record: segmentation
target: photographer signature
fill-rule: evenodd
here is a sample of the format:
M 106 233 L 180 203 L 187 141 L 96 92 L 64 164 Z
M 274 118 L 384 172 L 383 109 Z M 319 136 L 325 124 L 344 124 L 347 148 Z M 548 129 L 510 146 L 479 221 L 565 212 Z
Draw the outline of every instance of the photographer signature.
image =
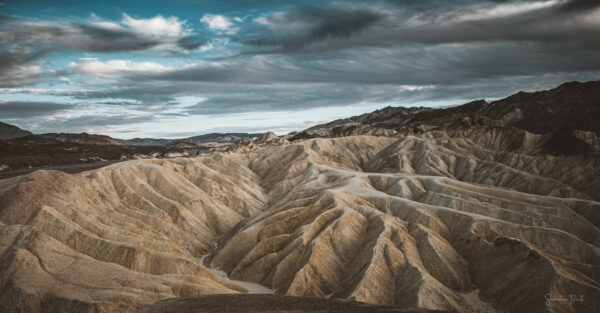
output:
M 553 302 L 569 302 L 567 303 L 572 304 L 575 302 L 584 302 L 584 295 L 577 295 L 571 294 L 566 297 L 562 295 L 556 296 L 550 295 L 552 294 L 545 294 L 546 304 L 546 305 L 550 305 L 552 301 Z

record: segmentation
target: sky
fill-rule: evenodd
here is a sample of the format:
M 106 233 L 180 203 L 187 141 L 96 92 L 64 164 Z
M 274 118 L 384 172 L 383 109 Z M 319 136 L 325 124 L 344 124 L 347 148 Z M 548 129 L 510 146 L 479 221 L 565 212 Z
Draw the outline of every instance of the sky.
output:
M 37 133 L 52 132 L 101 133 L 124 139 L 139 137 L 181 138 L 213 132 L 261 132 L 269 130 L 282 134 L 340 118 L 361 114 L 388 106 L 449 106 L 479 99 L 494 100 L 516 92 L 549 89 L 568 81 L 600 80 L 600 0 L 387 0 L 357 1 L 199 0 L 143 1 L 111 0 L 77 1 L 0 0 L 0 120 Z

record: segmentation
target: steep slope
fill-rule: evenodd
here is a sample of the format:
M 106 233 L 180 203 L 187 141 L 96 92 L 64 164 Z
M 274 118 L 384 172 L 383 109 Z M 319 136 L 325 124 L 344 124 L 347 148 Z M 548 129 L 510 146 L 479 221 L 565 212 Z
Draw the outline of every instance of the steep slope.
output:
M 427 134 L 422 136 L 408 136 L 396 141 L 382 137 L 347 137 L 336 139 L 312 139 L 296 145 L 269 148 L 262 153 L 250 156 L 249 167 L 263 179 L 262 185 L 271 197 L 270 206 L 262 213 L 243 222 L 206 261 L 209 266 L 221 268 L 232 278 L 260 283 L 282 294 L 348 298 L 378 304 L 415 305 L 461 313 L 484 308 L 488 312 L 590 312 L 600 305 L 599 203 L 591 198 L 598 198 L 598 158 L 577 158 L 535 157 L 503 152 L 498 141 L 479 137 L 486 149 L 466 138 Z M 584 294 L 586 302 L 546 304 L 546 294 L 555 297 Z M 275 164 L 280 164 L 277 171 L 270 170 Z
M 71 175 L 56 171 L 40 171 L 24 176 L 0 181 L 0 245 L 1 281 L 0 312 L 118 312 L 125 311 L 166 298 L 218 293 L 242 292 L 246 290 L 203 267 L 199 258 L 213 248 L 213 241 L 233 227 L 244 217 L 254 212 L 265 200 L 254 174 L 241 168 L 235 161 L 217 155 L 194 163 L 187 160 L 169 161 L 138 161 L 122 163 L 82 175 Z M 239 187 L 239 180 L 246 183 Z
M 13 125 L 8 124 L 0 122 L 0 140 L 5 140 L 22 137 L 32 135 L 32 133 L 28 131 L 23 130 Z
M 312 139 L 289 144 L 259 144 L 249 149 L 179 159 L 127 161 L 75 176 L 55 171 L 40 171 L 24 176 L 0 180 L 0 302 L 0 312 L 103 312 L 128 311 L 163 299 L 219 293 L 242 293 L 253 290 L 238 281 L 259 284 L 279 294 L 341 298 L 383 305 L 399 305 L 459 312 L 591 312 L 600 306 L 600 159 L 593 155 L 562 157 L 534 154 L 543 146 L 546 137 L 511 128 L 476 126 L 468 128 L 439 129 L 395 137 L 356 136 L 328 139 Z M 584 295 L 585 302 L 549 301 L 570 295 Z M 228 277 L 216 274 L 222 269 Z

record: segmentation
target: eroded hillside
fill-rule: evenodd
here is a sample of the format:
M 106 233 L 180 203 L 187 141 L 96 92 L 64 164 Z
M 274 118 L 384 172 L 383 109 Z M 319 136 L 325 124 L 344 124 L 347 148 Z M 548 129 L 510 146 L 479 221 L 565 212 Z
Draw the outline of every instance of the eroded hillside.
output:
M 353 136 L 340 138 L 303 140 L 292 144 L 271 144 L 190 158 L 127 161 L 78 175 L 52 171 L 42 171 L 0 181 L 0 262 L 2 291 L 0 308 L 13 312 L 104 312 L 127 311 L 168 298 L 220 293 L 275 292 L 280 294 L 344 298 L 375 304 L 413 306 L 459 312 L 482 310 L 489 312 L 591 312 L 600 306 L 600 166 L 598 155 L 561 157 L 538 154 L 545 137 L 515 129 L 478 126 L 466 129 L 438 130 L 392 137 Z M 584 295 L 584 301 L 549 301 L 545 298 L 572 295 Z M 222 277 L 216 270 L 223 270 L 229 277 Z

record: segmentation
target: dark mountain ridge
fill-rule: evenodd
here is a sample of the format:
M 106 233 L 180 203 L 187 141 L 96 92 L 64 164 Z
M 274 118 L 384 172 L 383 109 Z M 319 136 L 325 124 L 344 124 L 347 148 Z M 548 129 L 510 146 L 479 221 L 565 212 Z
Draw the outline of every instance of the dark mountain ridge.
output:
M 552 89 L 534 92 L 519 92 L 503 99 L 491 102 L 477 100 L 462 105 L 446 108 L 423 108 L 388 107 L 373 112 L 334 121 L 325 124 L 314 126 L 294 136 L 291 140 L 318 137 L 336 137 L 359 134 L 388 134 L 381 129 L 401 132 L 409 130 L 418 131 L 440 127 L 453 127 L 471 125 L 478 125 L 490 127 L 510 127 L 527 131 L 536 134 L 548 134 L 546 152 L 553 154 L 563 154 L 567 155 L 596 152 L 600 152 L 598 137 L 600 130 L 600 81 L 584 82 L 569 82 Z
M 32 135 L 32 133 L 28 131 L 22 129 L 16 126 L 0 122 L 0 140 L 5 140 L 22 137 Z

